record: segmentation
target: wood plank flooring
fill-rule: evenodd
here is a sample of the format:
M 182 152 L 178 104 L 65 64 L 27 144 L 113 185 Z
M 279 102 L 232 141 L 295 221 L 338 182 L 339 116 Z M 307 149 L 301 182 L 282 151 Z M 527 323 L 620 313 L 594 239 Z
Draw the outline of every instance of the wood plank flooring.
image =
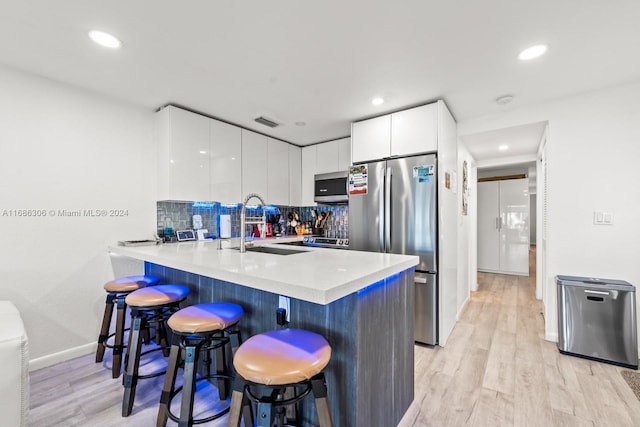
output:
M 623 368 L 559 354 L 556 345 L 543 339 L 544 334 L 541 302 L 535 299 L 535 275 L 524 277 L 479 273 L 479 291 L 473 293 L 460 321 L 456 324 L 446 348 L 415 346 L 415 400 L 401 422 L 399 427 L 451 426 L 640 426 L 640 403 L 619 373 Z M 95 364 L 92 354 L 31 373 L 30 425 L 35 427 L 64 426 L 154 426 L 162 377 L 140 382 L 133 413 L 128 419 L 120 416 L 122 393 L 121 379 L 111 379 L 110 360 L 105 356 L 105 363 Z M 196 413 L 202 413 L 208 404 L 217 401 L 215 387 L 201 383 L 202 392 L 196 407 Z M 148 373 L 157 369 L 157 358 L 150 357 L 144 368 Z M 205 425 L 212 426 L 226 425 L 225 418 Z M 169 420 L 169 426 L 177 425 Z
M 544 320 L 542 316 L 542 303 L 535 299 L 535 273 L 527 277 L 479 273 L 479 290 L 473 293 L 460 321 L 456 325 L 445 348 L 415 346 L 416 371 L 415 400 L 398 427 L 452 426 L 640 426 L 640 403 L 619 373 L 624 368 L 560 354 L 555 343 L 544 341 Z

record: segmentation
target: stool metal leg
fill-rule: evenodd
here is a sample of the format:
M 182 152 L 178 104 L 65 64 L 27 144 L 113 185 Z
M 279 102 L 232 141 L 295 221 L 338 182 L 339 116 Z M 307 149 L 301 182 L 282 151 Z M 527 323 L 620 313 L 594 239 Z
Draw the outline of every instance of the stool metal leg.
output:
M 163 388 L 161 396 L 157 421 L 157 427 L 165 427 L 168 419 L 169 407 L 171 399 L 171 395 L 174 391 L 177 374 L 181 359 L 181 349 L 179 343 L 180 338 L 176 335 L 174 335 L 169 357 L 169 361 L 166 374 Z
M 127 305 L 126 304 L 124 295 L 116 298 L 117 304 L 116 329 L 115 333 L 113 350 L 112 371 L 112 378 L 116 378 L 120 375 L 121 367 L 121 362 L 123 351 L 123 346 L 125 315 Z
M 115 294 L 109 292 L 106 297 L 105 308 L 100 334 L 98 340 L 98 345 L 96 353 L 96 363 L 102 362 L 104 356 L 105 348 L 104 344 L 109 336 L 109 330 L 113 311 Z
M 227 361 L 225 348 L 226 344 L 215 350 L 216 358 L 216 373 L 219 375 L 226 375 L 229 373 Z M 226 378 L 219 378 L 217 382 L 220 401 L 227 398 L 229 394 L 229 380 Z
M 319 425 L 321 427 L 332 427 L 333 425 L 330 412 L 325 377 L 323 373 L 319 373 L 311 379 L 312 392 L 315 399 L 316 409 L 318 413 Z
M 192 415 L 194 402 L 196 382 L 196 373 L 198 354 L 200 349 L 198 345 L 187 345 L 185 349 L 184 376 L 184 380 L 182 392 L 179 427 L 192 427 Z
M 143 314 L 133 316 L 127 357 L 126 370 L 124 378 L 124 385 L 125 389 L 123 398 L 122 411 L 122 416 L 125 417 L 131 414 L 134 402 L 136 389 L 138 378 L 138 372 L 141 348 L 142 343 L 140 333 L 143 321 Z

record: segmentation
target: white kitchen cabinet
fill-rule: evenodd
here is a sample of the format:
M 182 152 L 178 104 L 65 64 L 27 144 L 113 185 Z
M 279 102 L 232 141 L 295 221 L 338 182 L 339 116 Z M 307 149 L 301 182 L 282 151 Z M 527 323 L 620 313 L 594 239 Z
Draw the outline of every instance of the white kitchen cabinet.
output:
M 301 148 L 302 178 L 302 195 L 301 206 L 315 206 L 314 197 L 314 183 L 315 185 L 314 177 L 316 173 L 316 160 L 317 156 L 316 146 L 306 146 Z
M 209 200 L 230 204 L 242 201 L 242 167 L 241 169 L 242 149 L 241 128 L 222 122 L 210 118 L 210 153 L 209 157 L 210 165 L 210 173 L 211 191 Z
M 351 148 L 350 137 L 340 139 L 319 144 L 316 145 L 316 151 L 317 155 L 316 164 L 316 174 L 329 173 L 340 171 L 347 171 L 351 163 Z
M 401 156 L 427 152 L 433 152 L 437 151 L 438 133 L 438 103 L 433 103 L 398 112 L 391 114 L 391 156 Z
M 390 157 L 391 153 L 391 115 L 386 115 L 366 120 L 352 123 L 351 138 L 351 159 L 353 163 L 362 162 Z
M 288 150 L 289 158 L 289 205 L 294 206 L 302 206 L 302 148 L 289 144 Z
M 268 192 L 268 165 L 268 145 L 266 136 L 242 128 L 242 202 L 249 193 L 255 193 L 266 199 Z M 264 201 L 269 203 L 269 199 Z
M 366 120 L 352 123 L 351 146 L 352 162 L 356 163 L 398 156 L 403 156 L 428 152 L 436 152 L 438 145 L 438 131 L 439 105 L 442 101 L 437 102 Z
M 339 140 L 337 140 L 338 148 L 338 171 L 348 171 L 351 164 L 351 138 L 347 137 Z
M 528 179 L 523 179 L 479 182 L 477 187 L 478 201 L 478 270 L 497 273 L 524 275 L 529 275 L 529 210 Z
M 338 141 L 330 141 L 316 145 L 316 174 L 329 173 L 335 172 L 339 170 L 338 149 Z
M 289 205 L 289 144 L 269 137 L 267 140 L 268 149 L 267 160 L 267 176 L 268 190 L 266 196 L 266 202 L 270 204 L 281 205 Z
M 158 191 L 157 195 L 159 200 L 186 200 L 201 201 L 209 199 L 210 180 L 209 155 L 209 118 L 173 106 L 169 106 L 159 111 L 156 117 L 156 121 L 158 160 Z

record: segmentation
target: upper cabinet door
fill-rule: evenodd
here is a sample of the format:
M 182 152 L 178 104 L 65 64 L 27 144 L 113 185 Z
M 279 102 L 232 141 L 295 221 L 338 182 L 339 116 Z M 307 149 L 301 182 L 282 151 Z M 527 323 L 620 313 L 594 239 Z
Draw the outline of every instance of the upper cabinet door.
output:
M 335 172 L 339 170 L 338 145 L 338 141 L 331 141 L 326 143 L 316 144 L 316 174 L 329 173 Z
M 208 156 L 209 150 L 209 118 L 174 107 L 169 105 L 168 110 L 170 121 L 170 155 L 169 164 L 170 198 L 174 200 L 181 200 L 204 201 L 209 199 L 209 160 Z
M 430 104 L 406 110 L 391 114 L 391 156 L 398 156 L 437 151 L 438 125 L 438 112 L 437 103 Z
M 351 138 L 344 138 L 337 141 L 338 145 L 338 171 L 348 171 L 351 164 Z
M 272 138 L 268 138 L 268 167 L 267 171 L 268 177 L 268 190 L 266 196 L 266 202 L 270 204 L 283 205 L 289 205 L 289 144 Z
M 210 159 L 211 195 L 210 200 L 225 203 L 237 203 L 242 201 L 242 170 L 241 166 L 242 150 L 241 130 L 239 127 L 215 120 L 211 119 L 210 124 Z
M 302 167 L 301 148 L 290 144 L 288 148 L 289 152 L 289 204 L 292 206 L 302 206 Z
M 351 142 L 352 144 L 352 162 L 356 163 L 385 158 L 390 156 L 391 138 L 391 116 L 388 115 L 353 123 L 352 124 Z
M 317 154 L 316 145 L 302 147 L 302 206 L 315 206 L 314 197 L 314 189 L 315 181 L 314 177 L 316 173 L 316 162 Z
M 267 165 L 268 159 L 267 153 L 268 149 L 267 141 L 267 137 L 251 131 L 242 129 L 242 202 L 249 193 L 255 193 L 266 199 L 268 192 L 267 177 Z M 269 199 L 264 201 L 269 204 Z

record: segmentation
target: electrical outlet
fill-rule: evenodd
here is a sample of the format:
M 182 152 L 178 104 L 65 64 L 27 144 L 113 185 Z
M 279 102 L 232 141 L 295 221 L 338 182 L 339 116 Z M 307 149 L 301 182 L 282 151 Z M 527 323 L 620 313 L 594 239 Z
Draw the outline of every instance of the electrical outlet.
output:
M 279 299 L 278 308 L 282 308 L 282 309 L 286 310 L 286 321 L 290 323 L 290 312 L 291 314 L 290 305 L 290 298 L 285 296 L 279 296 Z

